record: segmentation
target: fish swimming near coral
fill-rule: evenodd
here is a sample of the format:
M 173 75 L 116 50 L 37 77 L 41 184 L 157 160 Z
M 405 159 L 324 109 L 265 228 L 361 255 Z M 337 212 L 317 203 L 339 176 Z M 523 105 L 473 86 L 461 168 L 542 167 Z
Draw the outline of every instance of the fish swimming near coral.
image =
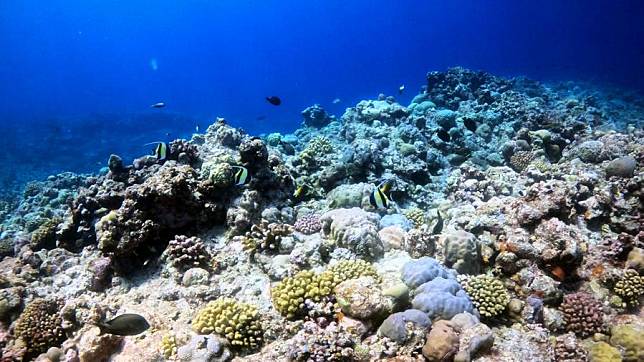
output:
M 100 334 L 109 334 L 125 336 L 130 336 L 140 334 L 147 330 L 150 326 L 146 319 L 142 316 L 138 314 L 128 314 L 130 313 L 120 315 L 106 322 L 100 322 L 96 324 L 100 330 Z
M 391 188 L 392 182 L 391 180 L 385 180 L 379 186 L 374 186 L 374 190 L 371 193 L 369 199 L 372 206 L 377 209 L 384 209 L 388 208 L 390 200 L 387 194 Z
M 476 132 L 477 127 L 477 123 L 475 120 L 466 117 L 466 118 L 463 119 L 463 123 L 465 127 L 466 128 L 472 132 Z
M 251 178 L 249 174 L 249 172 L 247 168 L 242 166 L 233 166 L 231 167 L 237 170 L 234 175 L 234 179 L 235 185 L 240 186 L 246 185 L 250 182 Z
M 306 185 L 298 185 L 296 189 L 293 194 L 293 196 L 295 199 L 299 199 L 303 196 L 304 196 L 306 189 Z
M 265 99 L 271 104 L 275 106 L 279 106 L 281 103 L 281 99 L 277 96 L 270 96 Z
M 449 142 L 451 139 L 451 138 L 448 132 L 443 129 L 440 129 L 436 134 L 441 140 L 445 142 Z
M 158 102 L 156 103 L 151 105 L 150 107 L 153 108 L 163 108 L 167 105 L 163 102 Z
M 436 235 L 437 234 L 441 233 L 444 225 L 444 221 L 441 214 L 439 210 L 437 210 L 437 215 L 436 222 L 432 229 L 432 234 Z
M 153 142 L 145 144 L 144 146 L 152 145 L 155 144 L 157 145 L 154 150 L 154 154 L 159 161 L 164 161 L 167 157 L 167 145 L 166 143 L 161 141 L 156 141 L 158 142 Z

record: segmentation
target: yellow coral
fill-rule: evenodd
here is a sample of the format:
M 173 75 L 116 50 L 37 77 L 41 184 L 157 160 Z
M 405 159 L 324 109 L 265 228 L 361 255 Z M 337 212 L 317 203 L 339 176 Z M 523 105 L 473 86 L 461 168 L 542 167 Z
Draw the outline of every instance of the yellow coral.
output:
M 623 361 L 628 362 L 644 361 L 644 338 L 641 337 L 644 335 L 644 328 L 631 324 L 626 324 L 613 327 L 611 330 L 611 334 L 610 343 L 614 346 L 623 349 Z
M 405 217 L 410 220 L 414 224 L 415 228 L 419 228 L 423 225 L 425 224 L 426 220 L 424 211 L 418 208 L 414 207 L 414 208 L 409 209 L 404 212 Z
M 607 343 L 603 342 L 599 342 L 597 343 L 593 343 L 591 347 L 588 349 L 590 362 L 621 362 L 622 360 L 621 356 L 618 350 Z
M 469 296 L 483 318 L 491 318 L 497 316 L 505 311 L 510 299 L 506 289 L 502 282 L 498 279 L 487 275 L 479 275 L 475 276 L 466 276 L 460 277 L 461 284 Z
M 261 344 L 263 332 L 259 318 L 259 313 L 257 307 L 250 304 L 238 302 L 236 300 L 227 298 L 221 298 L 208 304 L 198 312 L 192 322 L 192 326 L 194 330 L 201 334 L 208 334 L 215 333 L 227 339 L 233 347 L 240 348 L 256 348 Z
M 170 359 L 176 355 L 178 346 L 177 345 L 176 337 L 172 334 L 168 334 L 163 336 L 160 345 L 161 351 L 163 355 L 166 359 Z
M 644 277 L 640 276 L 636 270 L 631 269 L 627 269 L 620 280 L 615 284 L 614 291 L 625 302 L 631 307 L 637 307 L 639 304 L 639 299 L 644 293 Z

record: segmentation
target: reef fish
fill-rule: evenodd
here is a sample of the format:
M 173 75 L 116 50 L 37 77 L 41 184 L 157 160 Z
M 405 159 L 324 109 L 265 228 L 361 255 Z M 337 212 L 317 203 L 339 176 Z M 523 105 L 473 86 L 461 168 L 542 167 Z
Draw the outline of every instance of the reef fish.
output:
M 156 141 L 158 142 L 153 142 L 145 144 L 145 146 L 155 144 L 157 145 L 154 150 L 154 155 L 156 156 L 157 160 L 162 161 L 166 159 L 167 157 L 167 145 L 166 143 L 161 141 Z
M 265 99 L 271 104 L 275 106 L 279 106 L 281 103 L 281 99 L 277 96 L 270 96 Z
M 463 123 L 465 127 L 466 128 L 472 132 L 475 132 L 477 128 L 477 122 L 474 120 L 470 118 L 464 118 Z
M 398 93 L 401 94 L 403 93 L 405 89 L 405 85 L 404 84 L 400 86 L 398 90 Z
M 293 194 L 293 197 L 296 199 L 300 199 L 304 194 L 306 190 L 306 185 L 299 185 L 296 189 Z
M 437 234 L 441 233 L 442 229 L 443 229 L 444 221 L 441 214 L 440 213 L 438 209 L 437 212 L 437 216 L 436 223 L 432 229 L 432 234 Z
M 386 193 L 391 187 L 391 181 L 387 180 L 375 187 L 370 196 L 370 204 L 374 207 L 378 209 L 384 209 L 388 207 L 389 203 L 389 199 Z
M 163 108 L 167 105 L 163 102 L 158 102 L 156 103 L 151 105 L 150 107 L 153 108 Z
M 232 166 L 233 168 L 237 170 L 234 175 L 234 177 L 235 185 L 240 186 L 244 185 L 250 182 L 251 177 L 249 175 L 248 169 L 242 166 Z
M 125 336 L 137 335 L 147 330 L 150 326 L 146 319 L 142 316 L 137 314 L 123 314 L 105 322 L 100 322 L 96 324 L 100 330 L 100 334 L 108 333 L 111 334 Z
M 341 102 L 342 101 L 338 98 L 334 98 L 336 99 L 333 99 L 332 104 L 337 104 Z

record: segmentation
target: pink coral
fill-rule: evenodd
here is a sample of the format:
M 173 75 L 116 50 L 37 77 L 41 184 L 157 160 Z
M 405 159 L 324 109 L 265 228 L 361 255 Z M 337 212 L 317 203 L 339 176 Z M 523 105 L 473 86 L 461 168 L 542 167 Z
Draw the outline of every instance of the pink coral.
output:
M 307 235 L 313 234 L 321 230 L 321 226 L 320 219 L 319 215 L 313 214 L 308 214 L 302 216 L 298 218 L 294 225 L 296 231 L 300 232 Z

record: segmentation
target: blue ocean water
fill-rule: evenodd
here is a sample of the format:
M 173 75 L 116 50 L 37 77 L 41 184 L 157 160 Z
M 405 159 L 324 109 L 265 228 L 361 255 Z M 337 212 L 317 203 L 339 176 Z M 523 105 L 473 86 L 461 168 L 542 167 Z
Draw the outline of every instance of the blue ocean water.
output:
M 0 191 L 9 195 L 27 180 L 42 178 L 61 171 L 94 172 L 104 165 L 110 153 L 118 153 L 128 160 L 150 151 L 141 145 L 149 142 L 190 136 L 198 125 L 202 130 L 218 116 L 252 133 L 293 131 L 300 123 L 302 109 L 317 102 L 337 116 L 361 99 L 376 97 L 379 93 L 394 94 L 400 103 L 407 104 L 425 82 L 425 72 L 455 66 L 486 70 L 498 75 L 522 75 L 544 81 L 581 80 L 643 92 L 644 88 L 644 26 L 644 4 L 640 1 L 373 1 L 250 1 L 246 0 L 192 1 L 4 0 L 0 2 L 0 129 L 4 151 L 0 153 Z M 266 96 L 278 95 L 284 102 L 278 108 L 264 101 Z M 151 104 L 163 101 L 168 107 L 151 110 Z M 405 84 L 408 92 L 397 96 L 399 85 Z

